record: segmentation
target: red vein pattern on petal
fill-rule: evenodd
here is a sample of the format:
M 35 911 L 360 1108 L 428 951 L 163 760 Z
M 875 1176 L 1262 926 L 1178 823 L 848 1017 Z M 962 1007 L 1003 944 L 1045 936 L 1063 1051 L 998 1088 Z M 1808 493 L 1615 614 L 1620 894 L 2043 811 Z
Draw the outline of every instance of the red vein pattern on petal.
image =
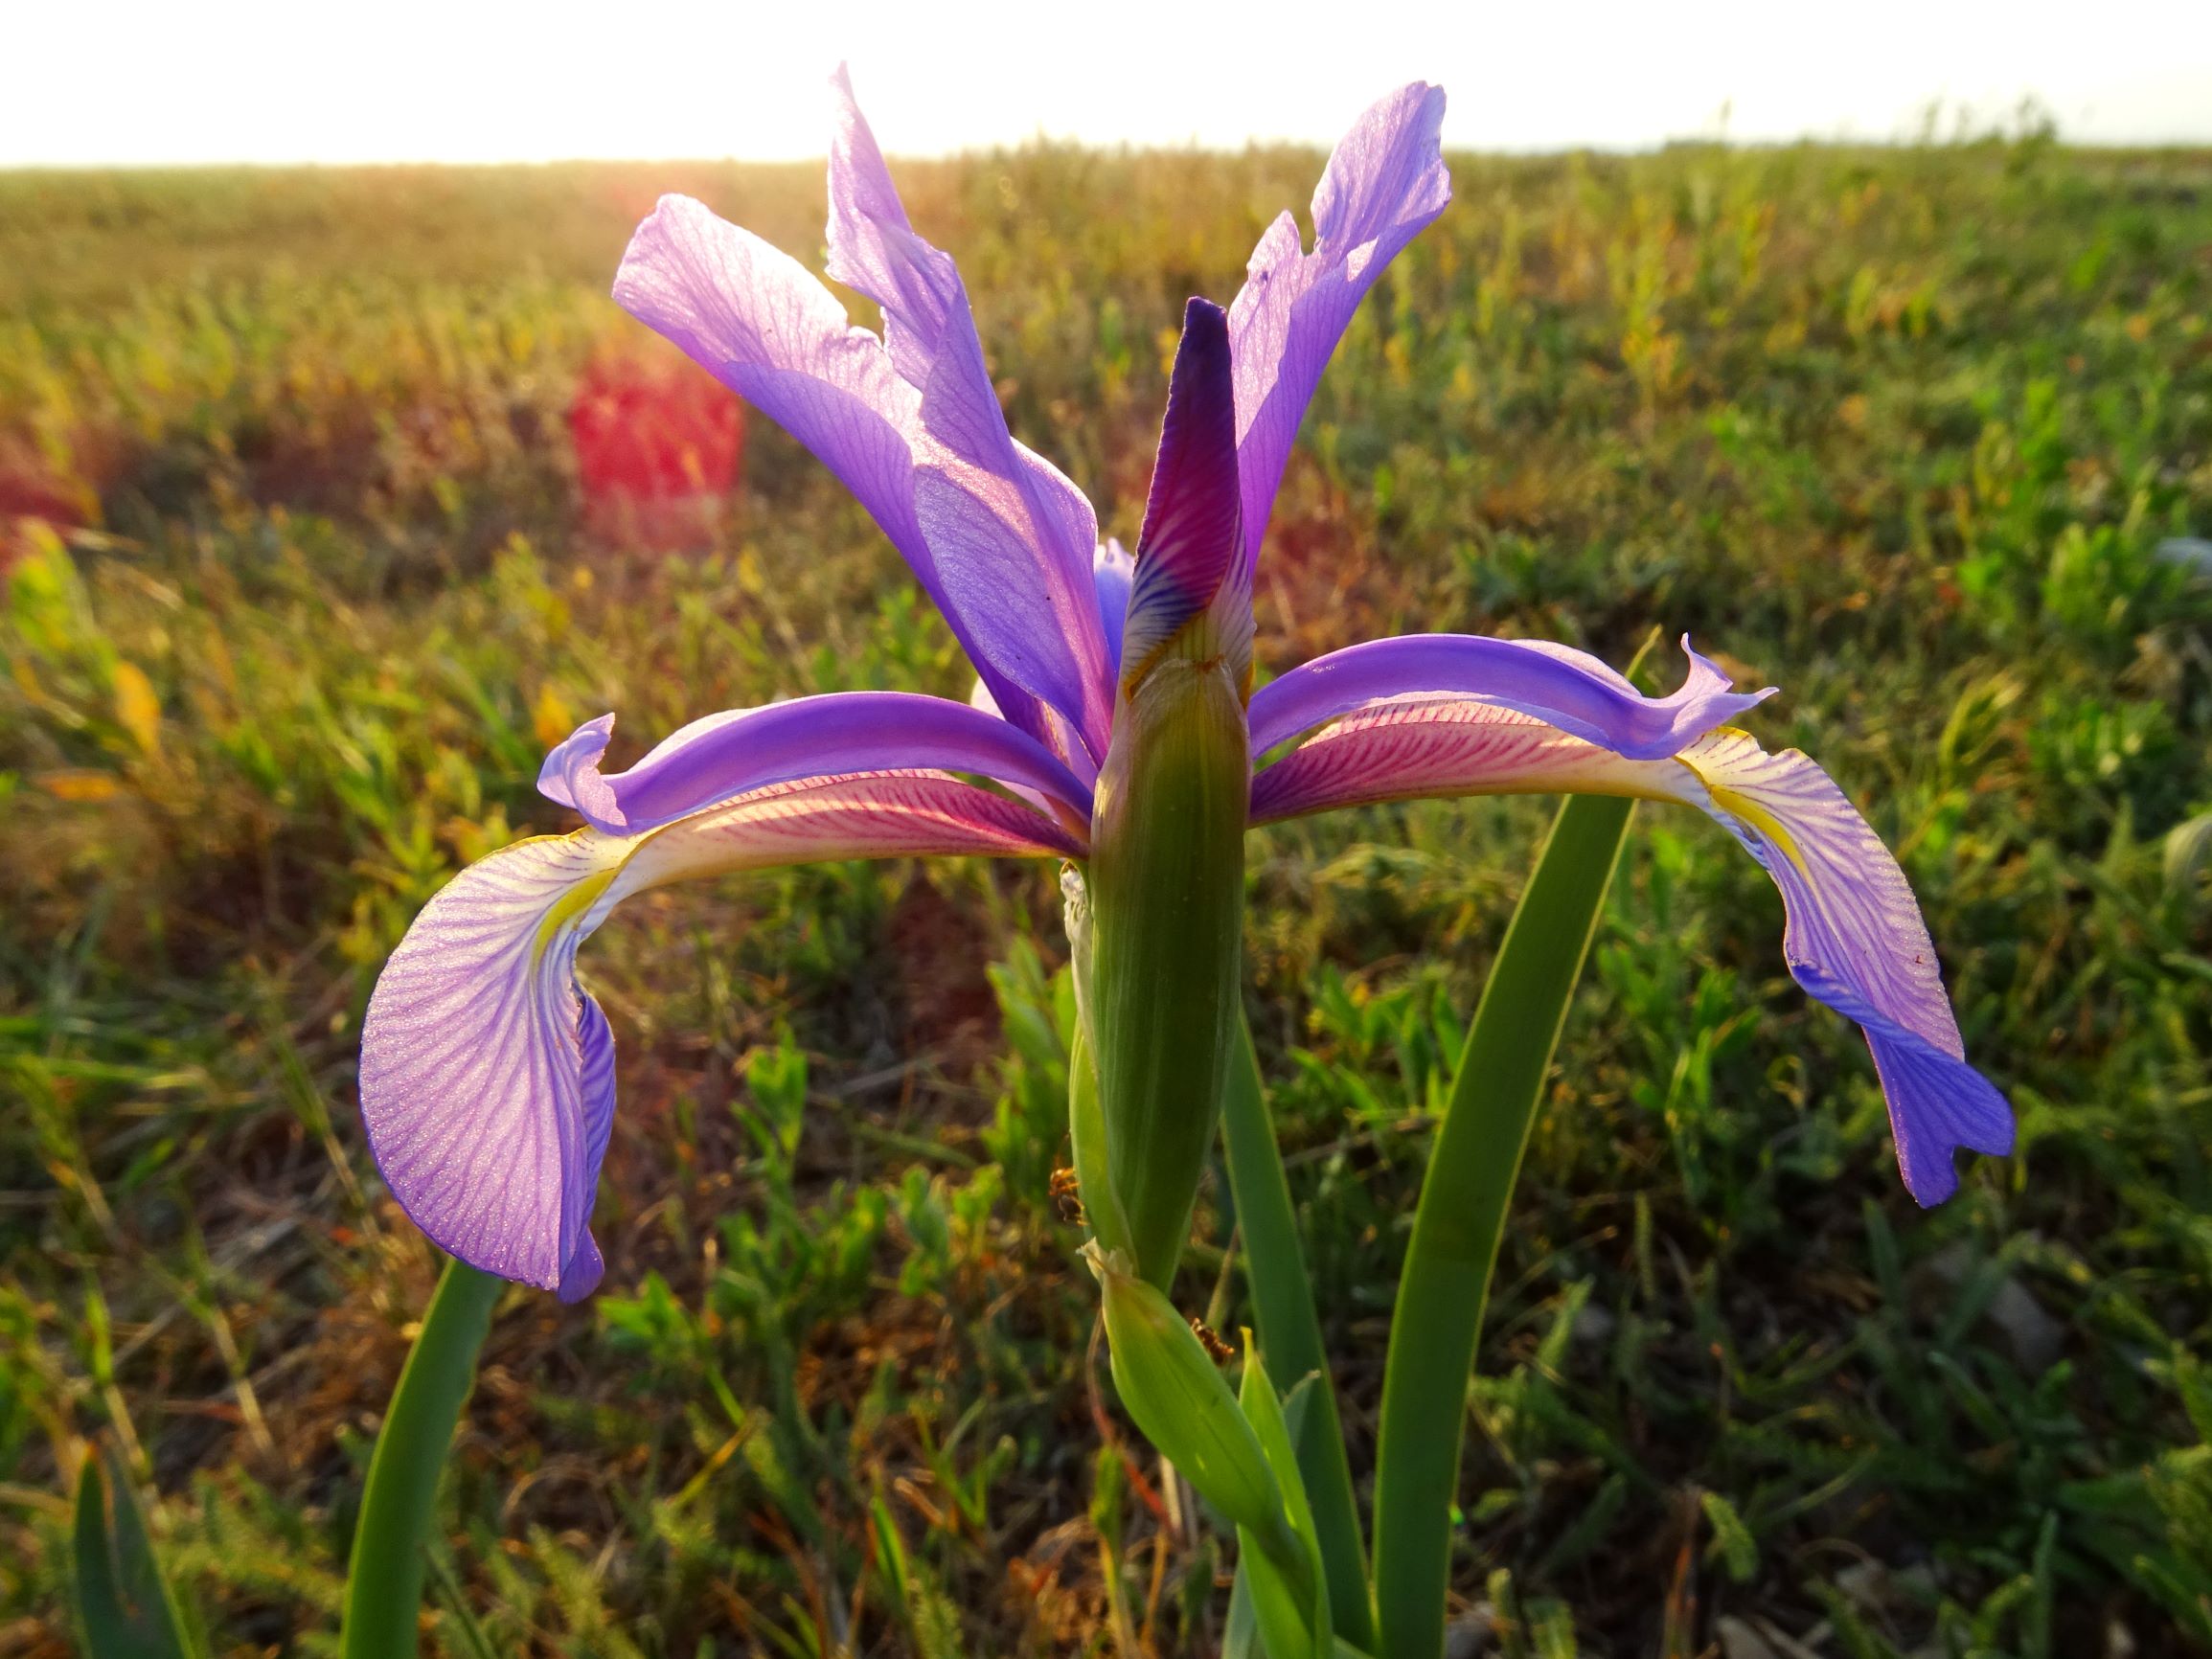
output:
M 1640 760 L 1668 757 L 1722 722 L 1738 717 L 1771 693 L 1733 693 L 1727 673 L 1681 642 L 1689 664 L 1682 685 L 1667 696 L 1644 697 L 1619 673 L 1591 654 L 1552 643 L 1456 634 L 1412 634 L 1369 641 L 1326 654 L 1290 670 L 1255 693 L 1249 709 L 1254 757 L 1294 737 L 1367 705 L 1415 694 L 1469 698 L 1535 716 L 1599 746 Z
M 1577 792 L 1657 797 L 1674 785 L 1682 769 L 1671 761 L 1630 761 L 1525 714 L 1468 700 L 1414 695 L 1348 715 L 1253 777 L 1252 820 L 1259 825 L 1351 806 L 1480 793 Z

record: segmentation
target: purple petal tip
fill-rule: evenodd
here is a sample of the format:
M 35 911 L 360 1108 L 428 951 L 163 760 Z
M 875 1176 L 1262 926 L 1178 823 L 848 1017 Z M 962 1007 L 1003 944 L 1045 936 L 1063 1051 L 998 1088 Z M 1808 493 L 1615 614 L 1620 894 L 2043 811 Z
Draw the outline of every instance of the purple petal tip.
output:
M 1200 296 L 1187 302 L 1136 558 L 1133 584 L 1123 634 L 1121 672 L 1131 680 L 1185 623 L 1213 604 L 1234 571 L 1241 570 L 1241 501 L 1233 365 L 1227 312 Z
M 1945 1055 L 1911 1034 L 1869 1028 L 1867 1034 L 1887 1100 L 1900 1172 L 1908 1193 L 1922 1208 L 1931 1208 L 1952 1198 L 1960 1185 L 1954 1154 L 1963 1149 L 1998 1157 L 2011 1154 L 2018 1132 L 2004 1094 L 1966 1061 Z
M 584 723 L 546 756 L 536 784 L 540 793 L 548 799 L 578 811 L 595 828 L 609 833 L 620 833 L 628 826 L 615 794 L 600 773 L 599 764 L 608 746 L 616 716 L 610 712 Z

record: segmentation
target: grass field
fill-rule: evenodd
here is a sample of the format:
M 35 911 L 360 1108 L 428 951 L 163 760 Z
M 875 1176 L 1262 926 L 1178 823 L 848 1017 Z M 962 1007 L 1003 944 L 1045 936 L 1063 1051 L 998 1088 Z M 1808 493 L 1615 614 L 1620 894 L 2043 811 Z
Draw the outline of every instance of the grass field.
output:
M 1656 626 L 1784 691 L 1753 726 L 1823 760 L 1899 853 L 1926 905 L 1971 1052 L 2015 1099 L 2021 1145 L 1927 1215 L 1899 1187 L 1865 1046 L 1786 980 L 1772 888 L 1713 826 L 1645 807 L 1535 1136 L 1473 1382 L 1455 1580 L 1466 1625 L 1506 1655 L 2150 1658 L 2212 1645 L 2212 580 L 2174 539 L 2212 534 L 2212 153 L 2084 153 L 2034 137 L 1919 149 L 1675 150 L 1636 160 L 1454 158 L 1455 205 L 1382 281 L 1337 355 L 1290 467 L 1259 586 L 1263 672 L 1378 632 L 1448 627 L 1572 641 L 1625 664 Z M 460 863 L 569 821 L 532 789 L 542 748 L 603 709 L 621 713 L 617 760 L 704 711 L 846 686 L 967 693 L 969 670 L 874 526 L 792 443 L 756 420 L 729 502 L 673 549 L 582 509 L 567 418 L 579 385 L 611 362 L 679 387 L 678 370 L 603 296 L 629 227 L 662 189 L 687 190 L 819 266 L 819 170 L 668 167 L 0 177 L 0 510 L 9 513 L 0 693 L 0 1656 L 70 1654 L 65 1493 L 87 1439 L 112 1439 L 150 1494 L 162 1555 L 219 1654 L 328 1653 L 364 1460 L 437 1264 L 376 1181 L 352 1101 L 360 1013 L 382 956 Z M 622 1108 L 596 1215 L 607 1286 L 584 1306 L 510 1293 L 451 1466 L 425 1650 L 454 1655 L 1211 1654 L 1229 1549 L 1163 1499 L 1091 1343 L 1096 1298 L 1047 1187 L 1063 1155 L 1068 989 L 1052 869 L 975 864 L 829 867 L 661 894 L 630 907 L 584 959 L 622 1042 Z M 1381 808 L 1260 832 L 1250 844 L 1250 1005 L 1363 1473 L 1393 1285 L 1436 1107 L 1548 803 Z M 1311 192 L 1315 154 L 1119 156 L 1052 148 L 900 170 L 919 228 L 961 259 L 1015 431 L 1062 465 L 1133 541 L 1183 295 L 1231 296 L 1265 220 Z M 1231 1329 L 1244 1296 L 1216 1180 L 1176 1298 Z

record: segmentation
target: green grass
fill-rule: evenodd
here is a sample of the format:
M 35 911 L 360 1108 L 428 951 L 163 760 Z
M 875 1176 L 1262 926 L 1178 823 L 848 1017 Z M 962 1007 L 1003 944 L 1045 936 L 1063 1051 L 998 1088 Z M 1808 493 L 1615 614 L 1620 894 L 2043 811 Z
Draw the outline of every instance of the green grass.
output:
M 2184 1654 L 2212 1640 L 2212 860 L 2189 856 L 2212 806 L 2212 588 L 2155 555 L 2163 537 L 2212 534 L 2212 155 L 2081 153 L 2038 139 L 1911 150 L 1673 151 L 1632 161 L 1455 159 L 1456 203 L 1380 284 L 1336 357 L 1288 476 L 1258 594 L 1266 670 L 1381 631 L 1456 627 L 1568 640 L 1624 663 L 1656 625 L 1786 690 L 1752 724 L 1822 759 L 1898 852 L 1927 909 L 1970 1048 L 2019 1107 L 2020 1150 L 1926 1216 L 1901 1192 L 1864 1045 L 1787 982 L 1772 889 L 1722 833 L 1684 815 L 1641 812 L 1528 1155 L 1471 1390 L 1455 1593 L 1493 1605 L 1506 1653 L 1699 1655 L 1761 1620 L 1830 1655 L 2009 1655 Z M 330 1652 L 364 1462 L 436 1264 L 376 1180 L 351 1100 L 359 1014 L 382 954 L 461 862 L 564 818 L 531 788 L 544 742 L 612 707 L 628 751 L 707 710 L 848 685 L 967 692 L 956 648 L 862 514 L 783 436 L 755 421 L 730 511 L 688 551 L 639 552 L 584 523 L 562 416 L 592 354 L 649 351 L 603 294 L 628 226 L 660 188 L 688 189 L 813 261 L 821 216 L 811 169 L 636 168 L 0 178 L 0 498 L 60 527 L 9 532 L 0 734 L 0 1652 L 67 1653 L 68 1500 L 87 1438 L 111 1441 L 142 1483 L 189 1621 L 225 1653 Z M 623 1102 L 597 1215 L 608 1285 L 584 1307 L 511 1293 L 453 1460 L 427 1641 L 442 1654 L 1212 1653 L 1230 1548 L 1163 1504 L 1091 1344 L 1096 1297 L 1047 1188 L 1064 1154 L 1064 952 L 1050 869 L 956 864 L 819 868 L 642 899 L 586 953 L 623 1048 Z M 1251 1011 L 1339 1378 L 1356 1481 L 1369 1477 L 1388 1308 L 1433 1121 L 1547 803 L 1383 808 L 1264 831 L 1251 842 Z M 1135 530 L 1182 296 L 1229 297 L 1265 219 L 1310 192 L 1317 156 L 1132 156 L 1042 148 L 900 171 L 919 226 L 960 257 L 1015 431 L 1068 468 L 1126 541 Z M 1248 1321 L 1217 1176 L 1176 1302 Z

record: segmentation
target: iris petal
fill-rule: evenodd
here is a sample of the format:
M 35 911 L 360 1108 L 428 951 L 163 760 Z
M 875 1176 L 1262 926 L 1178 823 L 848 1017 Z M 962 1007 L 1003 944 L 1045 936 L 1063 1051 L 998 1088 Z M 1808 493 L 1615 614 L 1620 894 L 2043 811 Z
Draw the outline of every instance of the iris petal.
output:
M 687 196 L 668 195 L 635 231 L 614 281 L 613 296 L 623 308 L 655 330 L 806 444 L 866 508 L 933 592 L 938 584 L 912 511 L 911 456 L 906 432 L 915 421 L 919 396 L 898 374 L 878 338 L 852 325 L 842 304 L 796 261 Z
M 1088 580 L 1097 521 L 1088 501 L 1051 465 L 1011 439 L 989 375 L 965 288 L 950 259 L 913 232 L 842 70 L 833 83 L 839 111 L 830 168 L 830 272 L 882 307 L 885 339 L 853 327 L 840 302 L 793 260 L 687 197 L 666 196 L 634 235 L 614 285 L 617 303 L 671 340 L 811 449 L 867 509 L 916 572 L 1011 721 L 1053 746 L 1078 733 L 1092 761 L 1104 754 L 1112 702 L 1108 663 Z
M 1361 299 L 1383 268 L 1449 202 L 1450 187 L 1438 141 L 1446 102 L 1442 89 L 1419 81 L 1398 89 L 1364 111 L 1333 153 L 1311 202 L 1316 245 L 1303 252 L 1297 221 L 1285 212 L 1265 234 L 1249 260 L 1246 282 L 1229 310 L 1234 356 L 1246 566 L 1255 563 L 1280 480 L 1299 426 L 1322 372 Z
M 1242 557 L 1234 393 L 1225 312 L 1212 303 L 1194 297 L 1187 305 L 1137 554 L 1122 645 L 1122 679 L 1128 684 L 1143 673 L 1151 657 L 1200 614 L 1212 612 L 1202 654 L 1228 656 L 1241 681 L 1249 670 L 1252 629 L 1249 573 Z
M 852 324 L 841 303 L 797 261 L 688 197 L 665 196 L 633 235 L 613 285 L 617 303 L 673 343 L 805 444 L 862 504 L 911 567 L 1012 721 L 1038 736 L 1046 731 L 1037 700 L 1005 676 L 950 597 L 916 514 L 913 443 L 921 424 L 921 394 L 898 374 L 882 341 Z
M 588 833 L 523 841 L 467 869 L 431 900 L 387 963 L 368 1007 L 358 1082 L 370 1147 L 397 1200 L 438 1245 L 485 1271 L 549 1289 L 559 1286 L 577 1261 L 599 1169 L 588 1125 L 605 1113 L 586 1088 L 607 1081 L 605 1022 L 576 984 L 571 967 L 588 912 L 625 859 L 625 844 Z
M 587 1225 L 613 1111 L 613 1039 L 603 1011 L 575 981 L 576 949 L 625 897 L 675 879 L 805 862 L 926 854 L 1077 855 L 1082 848 L 1063 829 L 1021 804 L 941 775 L 903 773 L 820 779 L 764 789 L 639 836 L 612 837 L 592 830 L 520 842 L 468 868 L 431 899 L 387 964 L 370 1002 L 363 1035 L 359 1093 L 371 1148 L 398 1202 L 438 1245 L 481 1269 L 576 1298 L 597 1284 L 602 1261 Z
M 1785 962 L 1805 991 L 1862 1026 L 1881 1077 L 1904 1185 L 1923 1205 L 1940 1202 L 1957 1190 L 1953 1154 L 1959 1148 L 2003 1155 L 2014 1144 L 2013 1117 L 2001 1093 L 1968 1063 L 1927 931 L 1900 867 L 1847 798 L 1816 764 L 1797 750 L 1769 755 L 1741 730 L 1716 730 L 1669 758 L 1624 758 L 1517 711 L 1464 699 L 1411 696 L 1349 715 L 1254 777 L 1253 817 L 1256 824 L 1381 800 L 1484 793 L 1585 792 L 1665 800 L 1697 807 L 1725 826 L 1771 875 L 1785 902 Z
M 1112 690 L 1090 581 L 1097 518 L 1087 499 L 1052 465 L 1011 439 L 984 357 L 965 286 L 951 259 L 915 234 L 842 68 L 833 80 L 839 113 L 830 164 L 830 274 L 882 307 L 886 346 L 899 375 L 917 394 L 916 515 L 950 602 L 991 661 L 1018 685 L 1056 709 L 1080 732 L 1095 758 L 1105 755 Z
M 1118 679 L 1122 655 L 1126 618 L 1133 581 L 1134 560 L 1118 542 L 1110 537 L 1097 548 L 1093 567 L 1093 581 L 1106 646 L 1106 664 Z
M 915 768 L 973 773 L 1035 790 L 1064 807 L 1079 822 L 1089 817 L 1091 792 L 1053 753 L 1008 722 L 970 705 L 912 693 L 859 692 L 819 695 L 706 716 L 676 731 L 627 770 L 607 776 L 598 769 L 613 727 L 612 714 L 586 722 L 547 756 L 538 785 L 546 797 L 579 811 L 596 830 L 633 835 L 769 784 L 833 774 Z
M 1968 1064 L 1927 930 L 1901 868 L 1833 780 L 1801 751 L 1767 754 L 1745 733 L 1717 732 L 1677 757 L 1706 786 L 1712 814 L 1729 827 L 1777 883 L 1786 912 L 1785 956 L 1792 974 L 1810 994 L 1862 1024 L 1881 1074 L 1907 1190 L 1924 1205 L 1939 1202 L 1955 1193 L 1954 1148 L 2007 1154 L 2014 1145 L 2014 1122 L 2002 1095 Z
M 1409 697 L 1359 710 L 1330 725 L 1300 747 L 1254 774 L 1251 811 L 1255 825 L 1386 801 L 1494 793 L 1605 793 L 1645 796 L 1667 784 L 1680 768 L 1670 761 L 1630 761 L 1525 714 L 1465 699 Z
M 1468 697 L 1537 716 L 1568 733 L 1630 758 L 1655 758 L 1673 754 L 1699 736 L 1747 711 L 1772 693 L 1733 693 L 1729 677 L 1682 641 L 1691 667 L 1680 689 L 1665 697 L 1646 697 L 1614 670 L 1589 654 L 1555 643 L 1440 634 L 1402 636 L 1361 644 L 1311 660 L 1261 689 L 1251 701 L 1252 746 L 1255 757 L 1302 733 L 1371 703 L 1416 694 Z

